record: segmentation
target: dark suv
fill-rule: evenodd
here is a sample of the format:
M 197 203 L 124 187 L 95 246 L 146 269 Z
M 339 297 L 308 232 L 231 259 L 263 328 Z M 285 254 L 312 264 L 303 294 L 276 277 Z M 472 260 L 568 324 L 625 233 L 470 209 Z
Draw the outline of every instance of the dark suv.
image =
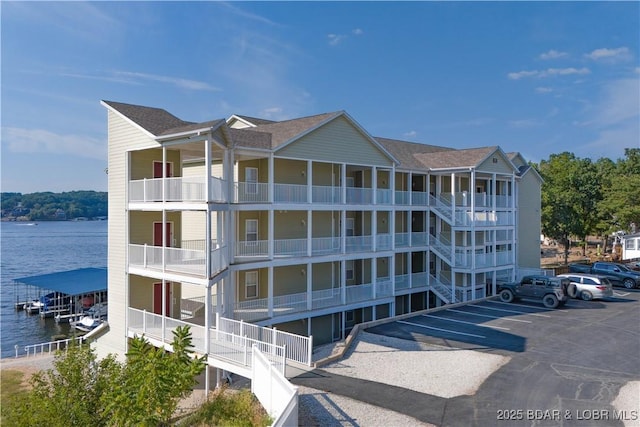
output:
M 511 302 L 520 298 L 541 300 L 546 308 L 556 308 L 561 305 L 564 305 L 568 299 L 568 289 L 571 284 L 570 280 L 566 278 L 541 276 L 542 275 L 529 275 L 522 278 L 520 282 L 503 284 L 499 285 L 498 291 L 501 301 L 506 302 Z

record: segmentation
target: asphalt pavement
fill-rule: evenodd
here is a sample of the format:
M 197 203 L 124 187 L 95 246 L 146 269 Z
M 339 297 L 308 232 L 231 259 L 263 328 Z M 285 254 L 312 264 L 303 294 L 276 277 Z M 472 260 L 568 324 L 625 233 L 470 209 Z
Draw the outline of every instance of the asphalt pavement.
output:
M 640 425 L 640 394 L 636 400 L 636 409 L 629 411 L 620 411 L 611 404 L 622 387 L 630 381 L 640 381 L 640 290 L 616 289 L 613 298 L 597 301 L 570 300 L 563 308 L 551 310 L 536 302 L 522 301 L 507 304 L 492 299 L 395 320 L 365 330 L 370 333 L 443 346 L 510 356 L 510 361 L 488 377 L 474 395 L 444 398 L 386 384 L 343 376 L 318 368 L 291 379 L 292 383 L 330 392 L 401 413 L 438 426 L 631 426 Z

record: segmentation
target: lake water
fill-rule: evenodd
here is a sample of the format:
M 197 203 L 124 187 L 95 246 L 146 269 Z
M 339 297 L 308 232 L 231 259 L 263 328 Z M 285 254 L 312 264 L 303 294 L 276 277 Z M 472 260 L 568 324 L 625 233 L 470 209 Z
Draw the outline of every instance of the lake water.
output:
M 51 341 L 51 336 L 61 334 L 68 335 L 69 325 L 57 324 L 54 319 L 43 319 L 38 315 L 29 315 L 24 311 L 16 311 L 14 305 L 17 299 L 25 296 L 26 287 L 20 285 L 16 286 L 12 279 L 88 267 L 107 267 L 107 221 L 65 221 L 63 222 L 39 222 L 35 225 L 28 225 L 34 223 L 8 222 L 0 222 L 0 286 L 1 290 L 0 321 L 0 342 L 1 358 L 12 357 L 16 354 L 14 346 L 18 344 L 20 354 L 24 354 L 24 346 Z M 32 291 L 31 296 L 38 296 Z

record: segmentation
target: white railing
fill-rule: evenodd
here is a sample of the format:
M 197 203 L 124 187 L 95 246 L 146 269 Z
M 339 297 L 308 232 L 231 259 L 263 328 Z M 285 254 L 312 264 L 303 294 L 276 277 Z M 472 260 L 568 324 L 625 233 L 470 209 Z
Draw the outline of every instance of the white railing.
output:
M 412 232 L 411 235 L 411 246 L 424 246 L 428 245 L 428 233 L 426 232 Z
M 433 290 L 441 296 L 447 303 L 451 303 L 455 302 L 455 298 L 451 290 L 451 284 L 448 280 L 441 276 L 437 277 L 433 275 L 430 275 L 430 284 Z
M 285 184 L 274 184 L 274 202 L 281 203 L 308 203 L 307 192 L 307 185 Z
M 512 263 L 513 256 L 513 252 L 511 251 L 500 251 L 496 252 L 496 265 L 507 265 Z
M 145 245 L 129 244 L 129 266 L 133 267 L 157 270 L 163 270 L 181 273 L 200 275 L 201 276 L 205 274 L 206 259 L 204 251 L 186 249 Z M 163 248 L 164 250 L 164 266 L 163 263 Z
M 264 203 L 269 201 L 268 196 L 268 184 L 264 183 L 240 182 L 234 182 L 234 194 L 235 192 L 234 202 L 239 203 Z
M 405 232 L 403 233 L 395 233 L 395 246 L 396 248 L 401 247 L 405 247 L 409 246 L 409 233 Z
M 451 244 L 449 240 L 441 234 L 437 236 L 430 239 L 431 247 L 439 252 L 439 253 L 450 265 L 451 261 Z
M 373 298 L 372 291 L 373 289 L 371 284 L 362 284 L 360 285 L 356 285 L 346 286 L 345 292 L 346 294 L 346 302 L 347 304 L 356 302 L 369 300 Z
M 398 205 L 410 205 L 410 192 L 406 191 L 397 191 L 399 190 L 395 191 L 395 204 Z
M 285 347 L 287 359 L 309 366 L 311 365 L 312 361 L 313 338 L 278 330 L 274 328 L 263 327 L 237 320 L 217 316 L 216 324 L 219 330 L 238 336 L 248 337 L 253 340 L 269 343 Z
M 312 292 L 312 309 L 317 309 L 329 307 L 337 306 L 342 304 L 341 297 L 341 288 L 328 288 L 330 289 L 318 290 Z
M 223 246 L 212 249 L 210 263 L 211 261 L 211 274 L 214 275 L 228 267 L 228 252 L 226 246 Z
M 312 255 L 320 255 L 333 254 L 340 253 L 341 249 L 341 237 L 322 237 L 320 238 L 312 238 Z
M 420 288 L 429 286 L 429 282 L 428 275 L 426 272 L 417 272 L 411 274 L 411 288 Z
M 411 193 L 411 204 L 413 205 L 426 206 L 428 205 L 428 201 L 429 193 L 426 192 L 414 191 L 412 192 Z
M 257 398 L 263 407 L 274 420 L 272 424 L 273 427 L 298 426 L 298 388 L 290 383 L 282 373 L 278 371 L 266 355 L 262 353 L 256 345 L 252 350 L 252 363 L 251 391 Z
M 410 279 L 408 274 L 402 274 L 398 275 L 395 275 L 395 288 L 396 290 L 409 289 L 410 285 Z
M 365 235 L 363 236 L 346 236 L 346 252 L 355 252 L 372 251 L 372 235 Z
M 200 176 L 198 177 L 182 177 L 156 178 L 137 180 L 133 180 L 129 182 L 129 202 L 159 202 L 164 200 L 168 202 L 203 202 L 208 201 L 225 202 L 228 200 L 226 188 L 226 181 L 216 177 L 211 177 L 209 183 L 209 187 L 210 195 L 206 194 L 206 176 Z
M 249 257 L 264 256 L 268 256 L 268 240 L 260 240 L 258 241 L 237 241 L 235 246 L 236 248 L 236 256 L 241 257 Z
M 347 187 L 346 190 L 346 204 L 372 204 L 373 200 L 373 191 L 371 188 Z
M 303 256 L 307 254 L 307 241 L 306 237 L 301 239 L 286 239 L 274 240 L 274 255 L 279 256 Z
M 342 191 L 341 187 L 329 186 L 312 186 L 312 199 L 313 203 L 317 203 L 340 204 L 341 200 Z
M 82 343 L 84 338 L 81 336 L 77 337 L 54 341 L 49 342 L 30 345 L 25 346 L 24 350 L 26 354 L 24 356 L 28 357 L 35 356 L 41 354 L 49 354 L 61 350 L 66 350 L 75 340 L 78 344 Z M 19 347 L 18 345 L 15 345 L 15 358 L 19 357 L 18 351 Z
M 392 196 L 392 191 L 389 189 L 377 189 L 376 192 L 376 204 L 391 204 Z
M 217 315 L 216 320 L 217 328 L 211 328 L 209 359 L 225 359 L 239 364 L 245 367 L 250 366 L 250 356 L 251 349 L 254 344 L 284 373 L 285 358 L 300 363 L 311 366 L 312 338 L 224 318 Z M 173 339 L 173 331 L 179 326 L 189 326 L 193 338 L 194 350 L 201 353 L 206 351 L 204 327 L 179 320 L 165 317 L 163 330 L 163 317 L 146 311 L 129 307 L 128 312 L 128 328 L 130 333 L 142 335 L 159 340 L 165 343 L 171 343 Z
M 392 243 L 391 234 L 385 234 L 377 234 L 376 237 L 376 250 L 379 251 L 390 250 L 392 246 Z
M 391 278 L 386 277 L 384 278 L 376 278 L 376 298 L 388 297 L 393 295 L 393 283 Z

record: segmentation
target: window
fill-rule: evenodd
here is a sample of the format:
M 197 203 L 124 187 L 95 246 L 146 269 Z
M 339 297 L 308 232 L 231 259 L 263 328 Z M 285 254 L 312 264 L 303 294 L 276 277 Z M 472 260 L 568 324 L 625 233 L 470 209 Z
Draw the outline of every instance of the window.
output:
M 245 299 L 253 299 L 258 297 L 258 271 L 249 271 L 245 273 Z
M 251 194 L 257 194 L 258 190 L 257 186 L 258 178 L 258 169 L 251 167 L 245 167 L 245 171 L 246 193 Z
M 345 321 L 348 323 L 353 323 L 355 318 L 353 309 L 345 312 Z
M 346 218 L 346 236 L 354 236 L 354 232 L 355 224 L 354 218 Z
M 627 239 L 625 242 L 625 249 L 628 250 L 635 250 L 636 248 L 636 244 L 635 246 L 636 240 L 634 239 Z
M 346 262 L 346 280 L 349 281 L 354 279 L 354 262 L 353 260 L 349 260 L 347 261 Z
M 258 220 L 252 219 L 247 219 L 245 222 L 245 239 L 247 243 L 257 244 L 258 238 Z

